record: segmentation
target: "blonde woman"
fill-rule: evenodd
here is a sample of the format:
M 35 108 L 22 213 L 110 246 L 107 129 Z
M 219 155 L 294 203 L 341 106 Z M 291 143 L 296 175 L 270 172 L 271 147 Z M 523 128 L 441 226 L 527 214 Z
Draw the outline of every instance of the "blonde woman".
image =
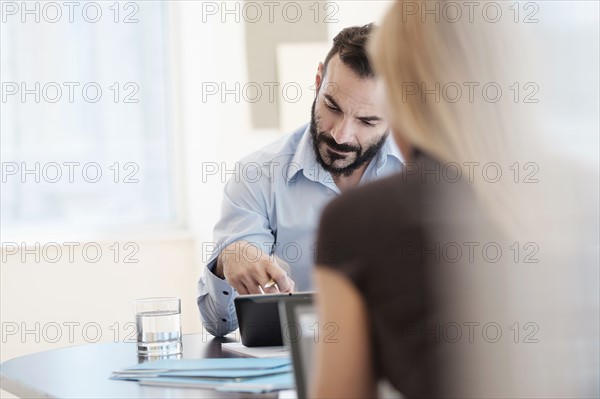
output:
M 574 247 L 569 233 L 555 237 L 547 217 L 557 219 L 562 231 L 572 232 L 573 223 L 554 209 L 574 206 L 551 183 L 519 185 L 515 169 L 527 161 L 551 175 L 532 126 L 534 108 L 513 101 L 509 87 L 527 72 L 515 43 L 521 39 L 508 34 L 505 26 L 487 21 L 447 21 L 421 15 L 418 9 L 423 3 L 397 1 L 391 8 L 370 46 L 393 134 L 406 162 L 404 172 L 345 194 L 331 203 L 323 212 L 319 230 L 315 277 L 321 328 L 330 333 L 318 342 L 312 397 L 376 397 L 378 381 L 386 380 L 405 397 L 561 397 L 594 394 L 593 381 L 575 376 L 574 347 L 567 331 L 583 319 L 569 316 L 571 310 L 560 295 L 575 275 L 563 261 Z M 588 339 L 598 327 L 577 331 Z M 530 263 L 522 263 L 526 244 Z M 503 89 L 504 97 L 498 98 L 497 88 Z M 427 2 L 428 9 L 435 9 L 433 2 Z

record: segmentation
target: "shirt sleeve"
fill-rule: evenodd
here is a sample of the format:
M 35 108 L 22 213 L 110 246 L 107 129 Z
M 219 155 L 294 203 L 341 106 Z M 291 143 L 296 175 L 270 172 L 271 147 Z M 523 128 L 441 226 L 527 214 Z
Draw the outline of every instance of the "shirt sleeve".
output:
M 247 241 L 269 255 L 275 240 L 269 221 L 267 198 L 269 179 L 263 177 L 258 179 L 253 176 L 239 171 L 250 170 L 238 164 L 235 173 L 226 184 L 224 191 L 221 216 L 214 229 L 213 251 L 198 283 L 198 294 L 197 301 L 203 325 L 207 332 L 215 336 L 223 336 L 237 329 L 238 325 L 234 303 L 237 293 L 226 280 L 222 280 L 214 274 L 217 258 L 224 248 L 237 241 Z

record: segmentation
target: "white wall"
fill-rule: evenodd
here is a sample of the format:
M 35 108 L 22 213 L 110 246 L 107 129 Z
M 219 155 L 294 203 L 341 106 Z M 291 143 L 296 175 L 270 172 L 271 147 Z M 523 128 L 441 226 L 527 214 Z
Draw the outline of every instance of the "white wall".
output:
M 388 0 L 350 1 L 341 1 L 335 2 L 335 7 L 326 2 L 328 8 L 324 11 L 329 18 L 326 17 L 328 30 L 329 39 L 332 40 L 339 31 L 348 26 L 363 25 L 373 22 L 380 25 L 381 20 L 389 8 L 393 5 L 394 1 Z M 337 22 L 332 21 L 337 19 Z
M 201 332 L 194 299 L 194 278 L 196 265 L 192 256 L 194 242 L 191 236 L 180 233 L 167 237 L 117 236 L 91 241 L 78 241 L 72 238 L 52 239 L 59 243 L 79 243 L 61 246 L 62 256 L 57 255 L 56 247 L 40 241 L 40 251 L 31 245 L 16 253 L 3 251 L 2 257 L 4 261 L 0 273 L 1 288 L 2 340 L 1 361 L 25 354 L 67 346 L 95 342 L 122 341 L 132 333 L 133 311 L 133 299 L 156 296 L 176 296 L 182 299 L 182 328 L 184 332 Z M 72 260 L 68 249 L 72 247 Z M 87 243 L 88 250 L 82 250 Z M 120 249 L 117 253 L 115 242 Z

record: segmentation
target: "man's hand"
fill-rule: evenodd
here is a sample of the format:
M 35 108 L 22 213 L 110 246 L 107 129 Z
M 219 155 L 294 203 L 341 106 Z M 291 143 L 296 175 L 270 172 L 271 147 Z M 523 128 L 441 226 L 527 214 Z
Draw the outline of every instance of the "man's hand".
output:
M 264 253 L 257 247 L 245 241 L 238 241 L 227 246 L 218 257 L 215 271 L 215 275 L 221 278 L 225 278 L 232 287 L 241 295 L 251 294 L 272 293 L 290 293 L 294 291 L 295 284 L 284 268 L 289 269 L 289 265 L 277 257 Z M 276 286 L 268 288 L 263 288 L 272 279 L 276 282 Z

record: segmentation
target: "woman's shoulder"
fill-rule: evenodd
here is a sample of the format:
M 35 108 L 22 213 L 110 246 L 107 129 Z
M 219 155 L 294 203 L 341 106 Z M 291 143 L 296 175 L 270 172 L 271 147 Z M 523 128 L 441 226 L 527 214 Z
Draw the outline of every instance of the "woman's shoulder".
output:
M 334 200 L 326 207 L 325 212 L 335 213 L 352 211 L 353 216 L 357 216 L 363 213 L 371 217 L 378 213 L 389 211 L 390 206 L 396 212 L 400 212 L 404 209 L 415 212 L 415 204 L 418 204 L 425 194 L 436 189 L 430 185 L 436 182 L 421 178 L 421 169 L 436 162 L 427 156 L 419 155 L 414 162 L 405 163 L 400 172 L 394 174 L 351 189 L 344 193 Z
M 326 206 L 322 214 L 322 226 L 329 223 L 337 225 L 337 230 L 344 229 L 353 229 L 357 226 L 395 224 L 409 225 L 423 221 L 423 218 L 444 218 L 444 215 L 456 213 L 458 209 L 471 202 L 473 198 L 473 193 L 470 187 L 462 182 L 457 182 L 447 179 L 442 174 L 445 165 L 422 152 L 417 154 L 411 162 L 406 162 L 402 170 L 398 173 L 360 186 L 347 191 L 331 202 Z
M 420 189 L 411 183 L 402 181 L 402 175 L 398 173 L 360 186 L 347 191 L 329 203 L 322 212 L 319 233 L 324 236 L 347 237 L 350 242 L 356 239 L 363 239 L 372 235 L 376 230 L 392 221 L 401 219 L 407 221 L 412 215 L 420 214 L 419 205 L 421 196 Z

